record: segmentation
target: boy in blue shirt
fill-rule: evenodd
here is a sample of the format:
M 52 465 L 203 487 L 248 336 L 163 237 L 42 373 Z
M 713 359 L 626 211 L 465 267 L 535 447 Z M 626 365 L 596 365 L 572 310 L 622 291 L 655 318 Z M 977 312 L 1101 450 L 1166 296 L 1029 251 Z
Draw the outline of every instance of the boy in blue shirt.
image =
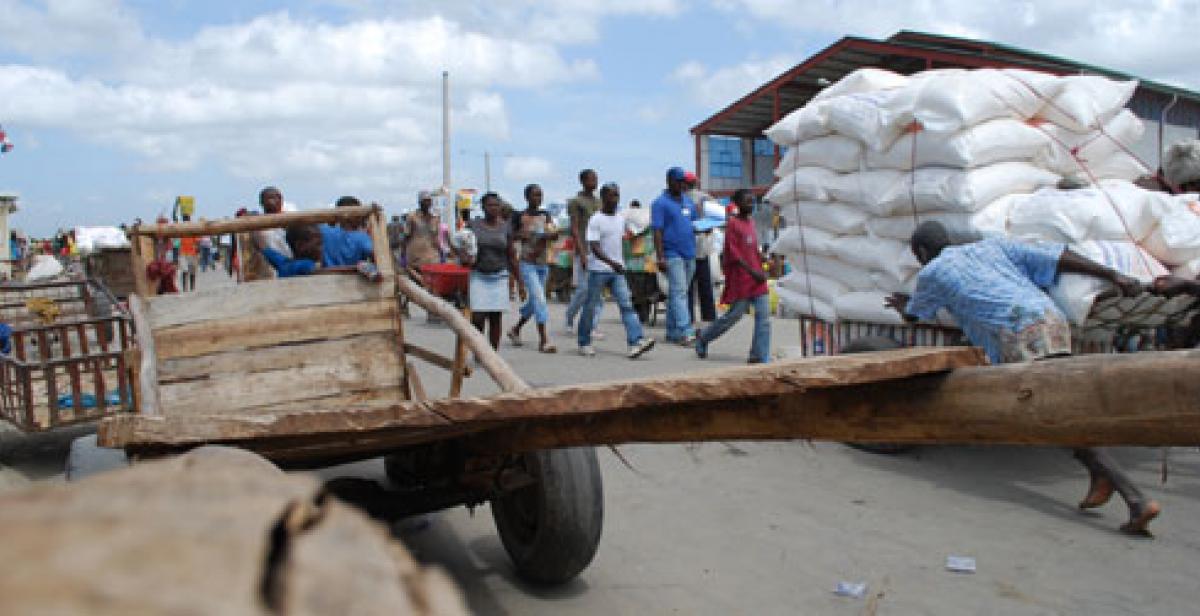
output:
M 313 274 L 317 271 L 322 258 L 323 233 L 319 230 L 317 225 L 294 225 L 286 228 L 286 240 L 294 255 L 290 258 L 270 247 L 261 244 L 260 250 L 264 257 L 276 271 L 278 278 Z

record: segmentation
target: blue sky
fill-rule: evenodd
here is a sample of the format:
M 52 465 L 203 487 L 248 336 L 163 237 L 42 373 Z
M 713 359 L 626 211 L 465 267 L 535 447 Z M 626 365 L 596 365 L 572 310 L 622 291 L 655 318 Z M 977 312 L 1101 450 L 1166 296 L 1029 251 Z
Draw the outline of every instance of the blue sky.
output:
M 1195 88 L 1200 85 L 1191 39 L 1200 21 L 1200 1 L 1154 2 L 1135 7 L 1116 2 L 975 3 L 931 0 L 909 3 L 856 0 L 805 2 L 777 0 L 620 0 L 384 2 L 345 0 L 282 2 L 67 0 L 0 0 L 0 119 L 17 149 L 0 157 L 0 190 L 19 193 L 22 207 L 13 224 L 36 235 L 76 224 L 113 224 L 168 211 L 175 194 L 195 194 L 201 216 L 220 217 L 254 201 L 259 187 L 274 183 L 300 208 L 320 207 L 347 193 L 382 203 L 392 212 L 411 206 L 417 190 L 440 186 L 440 70 L 451 69 L 454 108 L 453 185 L 481 188 L 484 150 L 493 152 L 492 187 L 516 203 L 525 182 L 541 182 L 551 200 L 562 200 L 576 189 L 575 173 L 587 165 L 623 186 L 625 199 L 653 197 L 667 165 L 694 163 L 689 127 L 774 75 L 848 33 L 878 37 L 906 28 L 985 38 L 1068 56 Z

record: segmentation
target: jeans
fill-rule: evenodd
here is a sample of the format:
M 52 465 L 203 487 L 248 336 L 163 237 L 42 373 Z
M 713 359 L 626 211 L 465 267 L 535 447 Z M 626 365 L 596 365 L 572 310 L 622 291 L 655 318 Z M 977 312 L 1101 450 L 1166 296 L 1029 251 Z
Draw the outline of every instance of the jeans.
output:
M 643 336 L 642 326 L 633 307 L 630 290 L 623 275 L 612 272 L 588 272 L 587 296 L 578 325 L 578 343 L 581 347 L 590 345 L 595 321 L 594 313 L 599 304 L 603 288 L 608 287 L 620 309 L 621 318 L 625 328 L 628 346 L 636 344 Z
M 575 284 L 574 292 L 569 301 L 566 313 L 567 326 L 570 328 L 583 308 L 584 302 L 588 295 L 588 279 L 589 273 L 586 268 L 580 267 L 578 258 L 576 258 L 573 273 Z M 603 307 L 603 295 L 597 301 L 593 325 L 593 329 L 598 326 Z
M 533 316 L 537 324 L 546 324 L 550 318 L 546 299 L 545 284 L 549 271 L 549 266 L 545 264 L 535 264 L 522 261 L 519 265 L 519 271 L 525 286 L 527 297 L 526 302 L 520 307 L 520 318 L 525 319 Z
M 764 363 L 769 362 L 770 340 L 770 327 L 769 294 L 763 294 L 756 297 L 740 299 L 732 303 L 727 311 L 721 315 L 710 325 L 698 334 L 699 344 L 705 347 L 714 340 L 718 338 L 739 321 L 748 309 L 753 305 L 755 322 L 749 358 Z
M 693 322 L 704 321 L 714 321 L 717 317 L 716 305 L 714 299 L 714 289 L 710 261 L 708 257 L 696 259 L 695 273 L 689 288 L 689 313 Z M 698 319 L 696 309 L 697 302 L 699 306 Z
M 695 273 L 695 259 L 686 259 L 678 257 L 668 257 L 667 262 L 668 296 L 666 318 L 666 337 L 668 341 L 679 341 L 693 334 L 688 303 L 688 291 L 691 280 Z
M 213 251 L 211 247 L 201 246 L 199 248 L 200 264 L 200 270 L 203 272 L 208 270 L 213 264 L 212 258 L 213 254 Z

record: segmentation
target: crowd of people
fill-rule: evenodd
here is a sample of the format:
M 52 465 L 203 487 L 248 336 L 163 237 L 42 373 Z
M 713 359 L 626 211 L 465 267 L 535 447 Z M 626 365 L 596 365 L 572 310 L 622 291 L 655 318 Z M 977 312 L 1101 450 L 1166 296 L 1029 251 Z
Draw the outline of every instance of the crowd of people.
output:
M 616 304 L 624 329 L 628 357 L 636 359 L 650 351 L 658 341 L 646 334 L 646 311 L 635 306 L 631 281 L 644 300 L 647 283 L 657 288 L 657 272 L 665 274 L 665 342 L 693 348 L 698 357 L 706 358 L 710 346 L 752 308 L 755 315 L 754 335 L 747 362 L 764 363 L 770 359 L 770 314 L 764 259 L 751 216 L 755 205 L 752 193 L 740 189 L 732 197 L 721 253 L 724 285 L 720 301 L 729 309 L 717 318 L 707 257 L 713 253 L 711 235 L 698 231 L 694 223 L 704 216 L 694 199 L 695 175 L 675 166 L 667 171 L 665 189 L 650 205 L 648 218 L 639 202 L 633 201 L 622 212 L 620 187 L 612 181 L 601 186 L 596 171 L 588 168 L 579 173 L 580 190 L 567 203 L 568 224 L 561 230 L 544 206 L 544 190 L 532 183 L 523 190 L 524 209 L 515 209 L 492 191 L 479 198 L 482 215 L 445 224 L 434 209 L 432 193 L 419 192 L 416 209 L 388 225 L 389 240 L 399 269 L 421 284 L 427 284 L 425 266 L 451 262 L 469 270 L 466 299 L 473 323 L 497 349 L 504 339 L 521 347 L 523 330 L 532 321 L 537 334 L 537 350 L 545 354 L 559 351 L 550 326 L 548 283 L 554 246 L 570 246 L 573 291 L 565 309 L 565 324 L 580 356 L 596 357 L 594 342 L 605 337 L 598 329 L 606 295 Z M 355 266 L 372 258 L 371 235 L 349 223 L 338 225 L 309 225 L 254 233 L 257 263 L 246 263 L 251 278 L 304 275 L 323 269 Z M 282 212 L 282 192 L 270 186 L 259 193 L 263 215 Z M 637 212 L 650 223 L 635 234 L 626 213 Z M 506 329 L 504 318 L 516 301 L 516 321 Z M 342 197 L 336 206 L 360 205 L 355 197 Z M 698 328 L 699 321 L 709 321 L 707 328 Z M 180 247 L 186 256 L 192 247 Z

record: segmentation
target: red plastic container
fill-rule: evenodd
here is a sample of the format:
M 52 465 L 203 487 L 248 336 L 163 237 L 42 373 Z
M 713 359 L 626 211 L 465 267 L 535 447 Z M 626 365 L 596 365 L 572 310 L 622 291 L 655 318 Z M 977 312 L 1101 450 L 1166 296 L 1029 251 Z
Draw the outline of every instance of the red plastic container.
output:
M 430 292 L 441 297 L 450 297 L 460 294 L 465 294 L 468 289 L 470 269 L 453 263 L 440 263 L 438 264 L 427 264 L 420 266 L 421 273 L 425 280 Z

